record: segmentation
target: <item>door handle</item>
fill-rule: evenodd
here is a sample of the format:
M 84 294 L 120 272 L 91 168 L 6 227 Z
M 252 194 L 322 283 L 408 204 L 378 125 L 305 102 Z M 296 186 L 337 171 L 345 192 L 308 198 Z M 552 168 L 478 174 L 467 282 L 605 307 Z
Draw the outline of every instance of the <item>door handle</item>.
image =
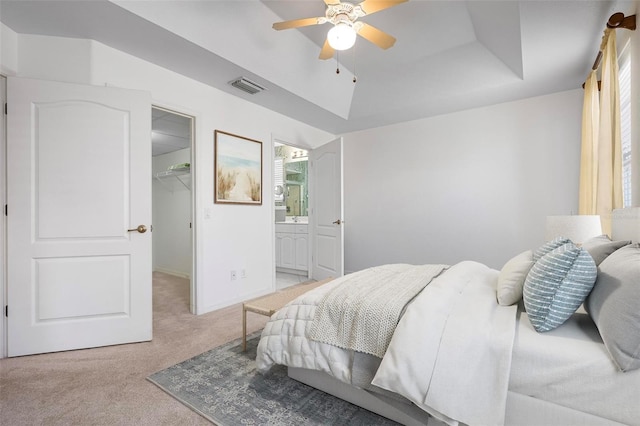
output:
M 132 229 L 128 229 L 127 232 L 134 232 L 136 231 L 140 233 L 144 233 L 148 230 L 147 229 L 145 225 L 140 225 L 136 228 Z
M 344 222 L 340 220 L 342 219 L 339 219 L 333 222 L 333 224 L 335 224 L 339 225 L 343 223 Z

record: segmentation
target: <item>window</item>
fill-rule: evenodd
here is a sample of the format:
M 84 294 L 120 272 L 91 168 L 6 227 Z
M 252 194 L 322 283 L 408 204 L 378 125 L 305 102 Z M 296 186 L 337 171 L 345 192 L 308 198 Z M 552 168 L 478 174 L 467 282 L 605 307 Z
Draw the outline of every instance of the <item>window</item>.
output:
M 284 202 L 284 186 L 283 157 L 276 157 L 274 160 L 274 188 L 275 202 Z
M 623 206 L 628 207 L 632 206 L 632 173 L 631 158 L 632 154 L 631 139 L 631 65 L 628 44 L 619 60 L 619 78 L 620 100 L 621 145 L 622 150 L 623 196 Z

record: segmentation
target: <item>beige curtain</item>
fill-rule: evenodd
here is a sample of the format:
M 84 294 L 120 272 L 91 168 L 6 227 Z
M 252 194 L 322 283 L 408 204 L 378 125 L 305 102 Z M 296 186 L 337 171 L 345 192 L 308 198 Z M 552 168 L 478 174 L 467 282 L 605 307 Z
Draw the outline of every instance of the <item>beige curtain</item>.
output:
M 581 161 L 580 200 L 579 205 L 581 214 L 597 214 L 601 216 L 603 232 L 611 235 L 611 214 L 614 209 L 623 207 L 622 184 L 622 160 L 620 134 L 620 108 L 616 38 L 615 29 L 606 29 L 601 49 L 603 53 L 601 68 L 601 88 L 599 102 L 599 117 L 596 124 L 593 123 L 596 112 L 593 87 L 597 88 L 594 71 L 590 74 L 585 87 L 585 104 L 583 108 L 583 135 Z M 589 211 L 595 206 L 595 211 Z M 588 105 L 587 98 L 591 98 Z M 592 87 L 589 90 L 587 84 Z M 586 122 L 584 116 L 588 116 Z
M 597 76 L 596 71 L 592 70 L 589 75 L 585 83 L 584 99 L 582 119 L 582 135 L 581 156 L 580 179 L 579 208 L 579 214 L 584 215 L 596 215 L 596 209 L 597 165 L 597 144 L 599 132 L 600 109 Z

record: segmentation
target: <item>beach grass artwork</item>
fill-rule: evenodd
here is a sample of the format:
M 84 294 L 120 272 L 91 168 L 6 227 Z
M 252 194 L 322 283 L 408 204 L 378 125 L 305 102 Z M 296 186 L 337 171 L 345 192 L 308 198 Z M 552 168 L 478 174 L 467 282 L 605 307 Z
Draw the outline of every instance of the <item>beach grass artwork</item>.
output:
M 214 203 L 262 205 L 262 142 L 218 130 L 214 130 L 214 167 L 215 171 L 214 186 Z

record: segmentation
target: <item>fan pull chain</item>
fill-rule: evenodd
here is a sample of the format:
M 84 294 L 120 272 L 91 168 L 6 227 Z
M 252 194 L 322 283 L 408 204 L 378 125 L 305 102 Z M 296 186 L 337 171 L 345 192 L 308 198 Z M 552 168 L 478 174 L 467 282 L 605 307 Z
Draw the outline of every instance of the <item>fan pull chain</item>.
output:
M 357 80 L 356 75 L 356 45 L 354 45 L 353 48 L 353 56 L 354 60 L 353 65 L 353 75 L 354 73 L 353 79 L 353 83 L 355 84 Z
M 340 73 L 339 64 L 339 52 L 341 51 L 337 50 L 336 53 L 337 66 L 336 70 L 336 74 L 339 74 Z

